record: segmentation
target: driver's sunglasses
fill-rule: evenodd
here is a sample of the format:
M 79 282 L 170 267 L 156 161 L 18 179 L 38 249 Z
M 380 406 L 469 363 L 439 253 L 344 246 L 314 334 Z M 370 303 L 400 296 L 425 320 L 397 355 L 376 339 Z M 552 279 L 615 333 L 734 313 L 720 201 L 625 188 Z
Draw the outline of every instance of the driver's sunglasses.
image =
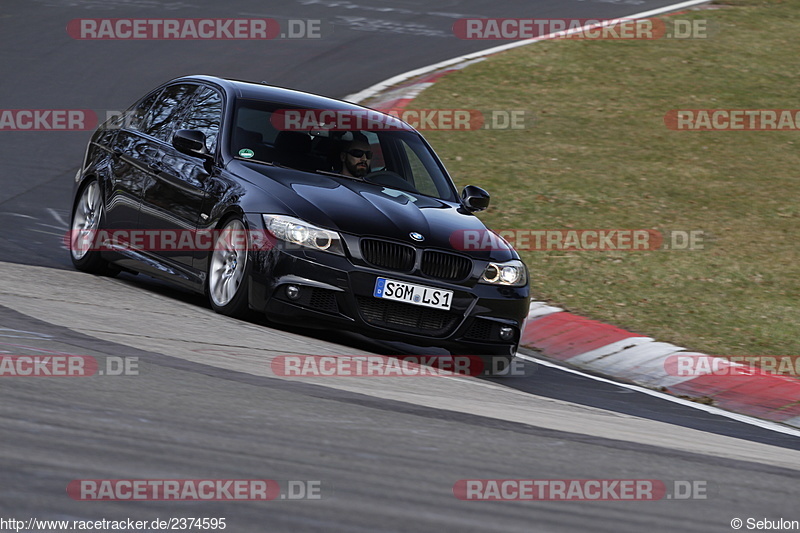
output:
M 346 152 L 353 157 L 358 159 L 365 155 L 367 159 L 372 159 L 373 152 L 368 150 L 367 151 L 358 149 L 351 149 Z

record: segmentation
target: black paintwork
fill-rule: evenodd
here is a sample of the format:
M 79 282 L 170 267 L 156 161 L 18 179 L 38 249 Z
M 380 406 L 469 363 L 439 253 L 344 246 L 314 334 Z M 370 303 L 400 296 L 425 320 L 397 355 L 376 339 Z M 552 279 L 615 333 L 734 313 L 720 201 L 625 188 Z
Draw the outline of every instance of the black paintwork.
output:
M 460 197 L 441 163 L 419 133 L 403 123 L 406 134 L 418 136 L 441 170 L 449 190 L 437 197 L 415 195 L 416 202 L 405 196 L 385 194 L 382 186 L 350 178 L 303 171 L 246 160 L 231 153 L 234 115 L 238 101 L 251 100 L 271 102 L 277 107 L 363 111 L 363 107 L 330 98 L 272 86 L 195 75 L 166 83 L 132 106 L 121 119 L 104 124 L 94 133 L 75 184 L 76 197 L 86 179 L 98 179 L 102 186 L 105 211 L 104 229 L 216 229 L 233 216 L 241 218 L 250 230 L 265 230 L 262 213 L 290 215 L 341 234 L 345 244 L 346 257 L 309 249 L 288 249 L 282 246 L 249 253 L 249 306 L 275 321 L 310 326 L 328 327 L 332 325 L 364 332 L 372 336 L 448 348 L 452 351 L 491 355 L 512 355 L 519 341 L 519 330 L 528 311 L 529 286 L 514 288 L 477 283 L 488 263 L 520 259 L 511 247 L 477 252 L 455 251 L 449 239 L 458 230 L 486 230 L 483 224 Z M 358 308 L 357 297 L 371 298 L 377 276 L 455 291 L 451 312 L 459 315 L 447 334 L 429 334 L 366 323 Z M 136 131 L 136 106 L 152 103 L 155 95 L 180 85 L 189 87 L 175 108 L 185 114 L 204 87 L 214 88 L 222 97 L 223 114 L 215 151 L 205 154 L 186 150 L 195 134 L 181 135 L 181 151 L 170 142 Z M 421 255 L 423 249 L 447 251 L 472 258 L 473 270 L 464 280 L 446 281 L 425 276 L 419 269 L 419 258 L 413 271 L 399 272 L 374 268 L 362 258 L 358 239 L 368 237 L 415 246 Z M 162 278 L 198 292 L 205 292 L 210 252 L 194 250 L 164 252 L 126 249 L 103 253 L 103 257 L 121 267 Z M 337 301 L 333 308 L 323 309 L 285 298 L 284 285 L 291 284 L 331 291 Z M 514 340 L 464 338 L 476 316 L 516 328 Z M 417 244 L 410 236 L 411 231 L 423 234 L 426 241 Z M 478 189 L 469 189 L 470 194 L 483 193 Z

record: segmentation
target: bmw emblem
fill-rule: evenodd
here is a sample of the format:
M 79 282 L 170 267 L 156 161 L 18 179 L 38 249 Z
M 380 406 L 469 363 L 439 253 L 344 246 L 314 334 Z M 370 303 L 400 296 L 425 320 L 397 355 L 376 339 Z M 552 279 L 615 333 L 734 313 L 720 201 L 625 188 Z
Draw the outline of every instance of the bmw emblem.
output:
M 417 232 L 412 232 L 408 235 L 414 240 L 420 242 L 424 240 L 424 236 L 421 234 Z

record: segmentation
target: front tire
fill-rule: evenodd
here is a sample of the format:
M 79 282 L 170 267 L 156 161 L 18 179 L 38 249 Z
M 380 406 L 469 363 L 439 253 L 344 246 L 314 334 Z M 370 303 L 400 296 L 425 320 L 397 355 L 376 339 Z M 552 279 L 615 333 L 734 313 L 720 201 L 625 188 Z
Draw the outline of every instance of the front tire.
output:
M 248 247 L 241 244 L 249 242 L 243 221 L 238 218 L 231 218 L 222 226 L 215 243 L 209 262 L 206 288 L 212 308 L 218 313 L 237 318 L 246 318 L 250 313 L 248 300 L 250 267 L 248 256 Z

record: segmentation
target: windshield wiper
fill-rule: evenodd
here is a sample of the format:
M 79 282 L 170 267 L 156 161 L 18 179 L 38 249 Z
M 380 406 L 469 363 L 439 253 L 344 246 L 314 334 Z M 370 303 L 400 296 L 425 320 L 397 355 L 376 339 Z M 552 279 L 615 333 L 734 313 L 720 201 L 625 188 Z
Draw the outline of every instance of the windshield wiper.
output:
M 250 158 L 243 158 L 238 156 L 234 156 L 234 160 L 235 159 L 242 161 L 251 162 L 272 166 L 283 166 L 277 164 L 273 162 L 269 162 L 261 160 Z

